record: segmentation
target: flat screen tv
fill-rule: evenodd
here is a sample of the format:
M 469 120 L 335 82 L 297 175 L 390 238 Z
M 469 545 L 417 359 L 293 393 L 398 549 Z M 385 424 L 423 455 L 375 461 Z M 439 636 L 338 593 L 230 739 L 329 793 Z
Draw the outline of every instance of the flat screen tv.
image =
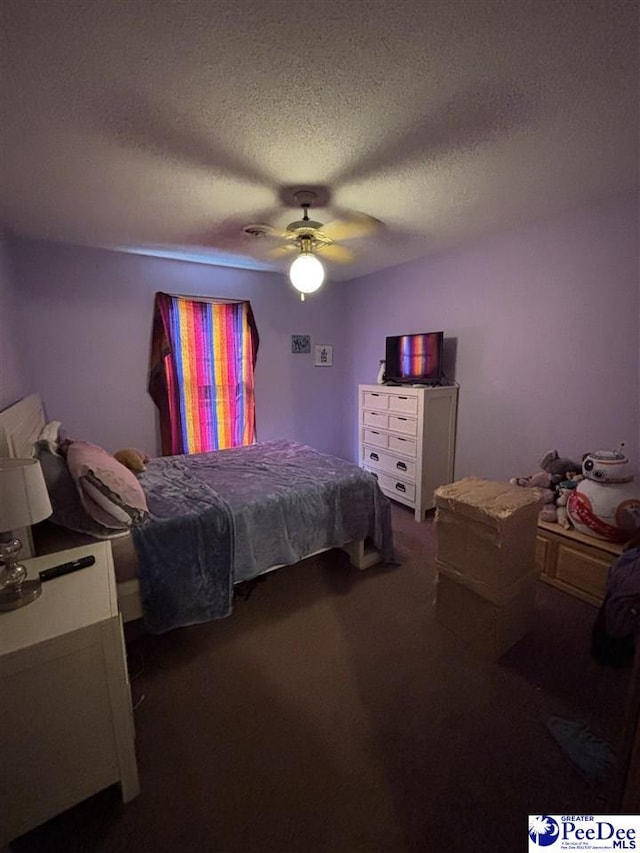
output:
M 385 381 L 391 383 L 437 385 L 442 381 L 443 331 L 386 337 L 385 360 Z

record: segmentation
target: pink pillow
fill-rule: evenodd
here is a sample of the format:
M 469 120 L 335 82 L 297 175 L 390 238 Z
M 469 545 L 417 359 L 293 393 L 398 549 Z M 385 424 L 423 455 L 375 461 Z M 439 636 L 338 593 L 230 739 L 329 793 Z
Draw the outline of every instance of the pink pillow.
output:
M 66 448 L 67 465 L 75 481 L 83 505 L 87 513 L 96 521 L 106 527 L 118 529 L 125 529 L 144 521 L 148 513 L 148 509 L 145 494 L 134 474 L 100 446 L 82 441 L 71 441 Z

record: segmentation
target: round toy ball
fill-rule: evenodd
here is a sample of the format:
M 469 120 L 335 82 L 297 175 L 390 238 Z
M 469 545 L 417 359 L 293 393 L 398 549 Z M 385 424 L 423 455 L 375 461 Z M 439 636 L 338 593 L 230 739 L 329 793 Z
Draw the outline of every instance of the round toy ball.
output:
M 622 452 L 608 451 L 599 451 L 594 453 L 589 453 L 584 456 L 582 470 L 584 477 L 602 484 L 621 483 L 631 482 L 634 478 L 632 469 L 628 459 Z
M 640 528 L 640 497 L 637 486 L 633 482 L 613 483 L 603 483 L 590 479 L 584 479 L 570 494 L 567 504 L 567 512 L 575 528 L 582 533 L 615 542 L 625 542 L 636 529 Z

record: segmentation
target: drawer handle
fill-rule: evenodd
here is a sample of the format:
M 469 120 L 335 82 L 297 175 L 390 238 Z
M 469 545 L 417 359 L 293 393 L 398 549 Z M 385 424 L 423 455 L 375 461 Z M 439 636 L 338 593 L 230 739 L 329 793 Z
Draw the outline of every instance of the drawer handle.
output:
M 381 396 L 377 393 L 372 391 L 371 396 L 375 396 L 376 397 Z
M 401 492 L 406 492 L 406 487 L 404 484 L 397 482 L 395 485 L 395 489 Z
M 368 472 L 377 480 L 379 479 L 378 476 L 375 472 Z
M 377 453 L 373 452 L 371 452 L 370 451 L 369 458 L 374 461 L 379 461 L 379 457 Z
M 397 416 L 398 420 L 405 421 L 407 421 L 407 418 L 403 417 Z
M 397 439 L 399 441 L 407 441 L 409 440 L 402 437 L 398 436 Z
M 370 431 L 371 433 L 371 434 L 375 435 L 379 435 L 380 434 L 376 431 L 372 431 L 374 430 Z
M 406 400 L 409 399 L 405 396 L 399 396 L 398 399 L 402 400 Z
M 406 471 L 407 467 L 405 463 L 400 461 L 398 461 L 397 463 L 396 461 L 396 466 L 399 470 Z

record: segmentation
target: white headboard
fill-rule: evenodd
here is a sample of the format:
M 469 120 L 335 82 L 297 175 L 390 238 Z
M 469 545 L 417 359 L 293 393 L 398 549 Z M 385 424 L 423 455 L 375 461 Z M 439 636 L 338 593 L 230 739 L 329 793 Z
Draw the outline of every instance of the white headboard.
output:
M 0 457 L 19 458 L 27 458 L 34 455 L 35 444 L 46 422 L 42 402 L 38 394 L 31 394 L 0 413 Z

